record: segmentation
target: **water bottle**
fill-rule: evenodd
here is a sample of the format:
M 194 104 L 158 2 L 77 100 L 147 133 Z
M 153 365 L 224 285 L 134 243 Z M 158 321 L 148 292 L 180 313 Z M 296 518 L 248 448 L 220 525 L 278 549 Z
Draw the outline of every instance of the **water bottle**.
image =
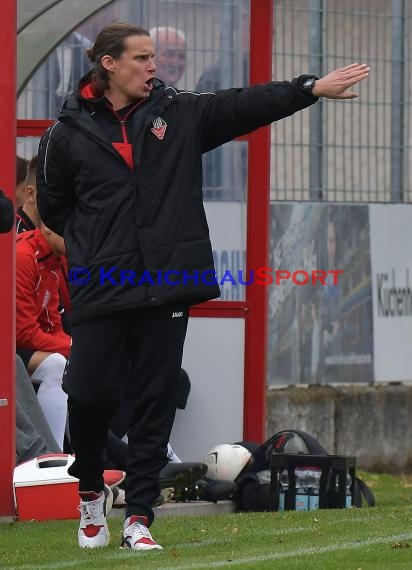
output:
M 346 479 L 346 507 L 351 507 L 352 505 L 352 495 L 351 491 L 352 479 L 351 475 L 348 472 Z
M 279 477 L 280 487 L 279 502 L 279 506 L 278 510 L 280 511 L 284 511 L 285 509 L 285 494 L 289 488 L 288 472 L 287 469 L 285 469 L 281 471 L 280 478 Z
M 308 483 L 309 505 L 309 510 L 314 510 L 319 509 L 319 502 L 320 480 L 322 472 L 321 468 L 312 467 L 308 473 Z
M 340 504 L 339 507 L 351 507 L 352 505 L 352 497 L 351 490 L 352 478 L 351 476 L 348 472 L 346 475 L 346 485 L 345 483 L 346 491 L 345 504 Z M 334 493 L 337 498 L 339 491 L 339 477 L 338 473 L 335 477 L 334 482 Z
M 295 511 L 304 511 L 308 510 L 309 506 L 309 501 L 307 479 L 308 469 L 300 467 L 296 467 L 295 471 L 296 485 L 296 492 Z

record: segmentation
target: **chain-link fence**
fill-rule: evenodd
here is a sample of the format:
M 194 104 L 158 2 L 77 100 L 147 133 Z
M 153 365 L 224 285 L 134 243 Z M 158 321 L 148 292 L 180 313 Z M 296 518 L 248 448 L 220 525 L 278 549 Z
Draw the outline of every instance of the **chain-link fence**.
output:
M 305 72 L 320 76 L 333 69 L 355 61 L 368 63 L 371 67 L 370 77 L 357 88 L 360 99 L 342 102 L 323 100 L 309 110 L 277 124 L 272 128 L 271 195 L 272 200 L 315 200 L 353 202 L 411 201 L 411 143 L 410 124 L 411 106 L 408 95 L 411 89 L 411 43 L 409 36 L 412 13 L 410 1 L 401 0 L 274 0 L 273 78 L 289 79 Z M 20 95 L 18 102 L 18 118 L 56 118 L 59 107 L 89 66 L 84 51 L 104 25 L 113 21 L 130 20 L 151 30 L 157 53 L 158 74 L 167 83 L 181 89 L 207 91 L 248 84 L 250 7 L 248 0 L 115 0 L 83 23 L 62 41 L 41 64 Z M 205 198 L 211 200 L 245 200 L 247 152 L 245 143 L 234 142 L 208 154 L 205 159 L 204 172 Z M 30 149 L 23 149 L 22 154 L 30 154 Z M 173 30 L 178 30 L 177 41 Z
M 67 28 L 63 30 L 62 41 L 38 67 L 34 74 L 21 91 L 18 101 L 18 119 L 53 119 L 58 116 L 59 108 L 90 67 L 84 52 L 105 25 L 118 21 L 131 21 L 149 30 L 153 41 L 156 55 L 157 77 L 167 85 L 178 89 L 201 92 L 248 84 L 250 0 L 115 0 L 94 14 L 66 36 Z M 203 161 L 203 192 L 214 249 L 213 253 L 218 272 L 243 270 L 245 263 L 246 217 L 247 142 L 234 141 L 205 155 Z M 37 152 L 38 139 L 34 137 L 23 137 L 18 140 L 18 153 L 29 158 Z M 226 283 L 222 288 L 222 300 L 244 300 L 245 288 L 232 286 Z
M 275 200 L 307 200 L 387 202 L 392 201 L 411 201 L 410 142 L 410 105 L 408 96 L 410 89 L 411 42 L 408 35 L 411 19 L 411 4 L 403 0 L 344 0 L 276 0 L 274 14 L 274 77 L 278 79 L 290 78 L 305 72 L 320 76 L 331 70 L 353 62 L 366 63 L 371 67 L 370 78 L 355 89 L 360 95 L 359 99 L 342 102 L 323 100 L 308 112 L 301 113 L 273 127 L 272 146 L 271 198 Z
M 186 90 L 210 91 L 248 84 L 249 14 L 249 0 L 139 0 L 115 0 L 80 25 L 59 44 L 40 65 L 18 98 L 18 119 L 53 119 L 57 117 L 61 106 L 69 93 L 75 89 L 80 79 L 90 68 L 85 52 L 100 31 L 105 25 L 118 21 L 131 21 L 149 30 L 154 43 L 156 55 L 157 75 L 166 85 Z M 204 195 L 207 200 L 245 200 L 246 190 L 247 155 L 246 142 L 234 142 L 209 153 L 204 160 Z M 30 156 L 35 152 L 29 140 L 19 142 L 19 153 Z

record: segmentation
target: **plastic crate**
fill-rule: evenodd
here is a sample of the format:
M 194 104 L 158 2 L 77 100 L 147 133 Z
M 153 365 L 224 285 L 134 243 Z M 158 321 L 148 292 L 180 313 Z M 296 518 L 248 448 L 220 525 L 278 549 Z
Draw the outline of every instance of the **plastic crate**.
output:
M 274 510 L 311 510 L 315 508 L 344 508 L 353 504 L 354 496 L 354 484 L 356 473 L 356 458 L 351 456 L 331 455 L 322 456 L 318 455 L 292 454 L 279 453 L 273 452 L 271 458 L 271 500 Z M 318 494 L 310 490 L 303 494 L 297 493 L 295 469 L 320 470 L 320 477 Z M 286 492 L 281 492 L 281 475 L 286 469 L 288 476 L 288 488 Z M 347 494 L 347 478 L 349 474 L 351 478 L 350 495 Z

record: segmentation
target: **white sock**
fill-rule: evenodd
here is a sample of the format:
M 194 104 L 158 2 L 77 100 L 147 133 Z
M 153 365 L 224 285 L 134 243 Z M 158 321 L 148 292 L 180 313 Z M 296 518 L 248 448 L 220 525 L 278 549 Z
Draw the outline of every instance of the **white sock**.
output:
M 167 450 L 167 457 L 169 461 L 170 462 L 175 463 L 179 463 L 183 462 L 181 460 L 174 451 L 170 443 L 168 443 Z
M 53 353 L 44 360 L 37 368 L 34 372 L 31 377 L 33 383 L 39 383 L 39 388 L 37 394 L 38 400 L 53 435 L 60 448 L 63 449 L 64 436 L 65 432 L 67 413 L 67 395 L 63 392 L 62 385 L 62 378 L 66 363 L 66 359 L 60 353 Z

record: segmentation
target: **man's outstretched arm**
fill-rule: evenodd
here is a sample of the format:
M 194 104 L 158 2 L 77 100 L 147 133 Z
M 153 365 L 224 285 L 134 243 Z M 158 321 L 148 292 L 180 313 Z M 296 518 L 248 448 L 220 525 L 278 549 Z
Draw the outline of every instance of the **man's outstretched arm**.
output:
M 287 117 L 315 103 L 321 97 L 341 100 L 354 99 L 358 95 L 349 89 L 369 76 L 369 67 L 364 64 L 354 63 L 335 70 L 321 78 L 311 75 L 302 75 L 290 81 L 275 81 L 242 89 L 229 89 L 201 95 L 196 97 L 200 120 L 199 124 L 203 139 L 202 146 L 202 152 L 206 152 L 238 136 L 249 133 L 258 128 Z

